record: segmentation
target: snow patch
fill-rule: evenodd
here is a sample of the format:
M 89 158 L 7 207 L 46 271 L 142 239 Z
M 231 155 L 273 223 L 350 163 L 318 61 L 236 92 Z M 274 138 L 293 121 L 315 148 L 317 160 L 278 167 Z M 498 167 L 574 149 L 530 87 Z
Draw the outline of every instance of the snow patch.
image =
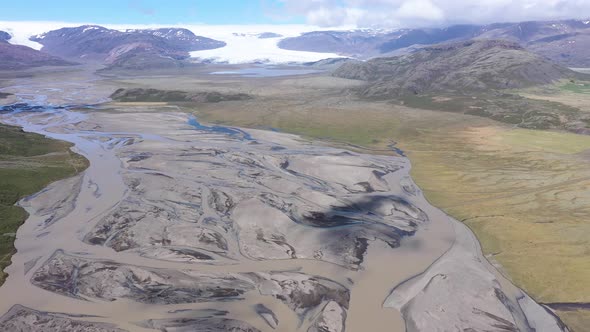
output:
M 96 26 L 89 26 L 85 28 L 84 28 L 82 32 L 82 33 L 86 33 L 84 32 L 92 30 L 97 30 L 101 29 L 100 27 Z
M 43 38 L 43 33 L 53 30 L 59 29 L 65 27 L 76 27 L 88 24 L 84 23 L 59 22 L 31 21 L 0 21 L 0 30 L 9 32 L 13 37 L 9 42 L 12 44 L 27 46 L 37 50 L 39 50 L 44 46 L 39 43 L 29 40 L 30 37 L 36 36 Z
M 216 49 L 191 52 L 191 57 L 199 59 L 221 63 L 237 64 L 258 62 L 276 64 L 282 63 L 307 62 L 317 61 L 328 58 L 344 57 L 334 53 L 325 53 L 284 50 L 278 47 L 279 41 L 284 38 L 294 37 L 306 32 L 322 30 L 322 29 L 314 26 L 294 25 L 256 25 L 254 26 L 207 26 L 206 33 L 199 33 L 198 27 L 186 27 L 194 33 L 225 42 L 227 46 Z M 259 38 L 261 33 L 272 32 L 282 35 L 284 37 L 270 38 Z

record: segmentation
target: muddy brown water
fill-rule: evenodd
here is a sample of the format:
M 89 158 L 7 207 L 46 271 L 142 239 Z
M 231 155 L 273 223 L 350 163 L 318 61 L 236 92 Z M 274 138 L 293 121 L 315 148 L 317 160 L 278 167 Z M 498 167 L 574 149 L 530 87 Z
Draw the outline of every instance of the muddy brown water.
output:
M 78 123 L 93 115 L 72 112 L 65 110 L 56 110 L 41 117 L 37 114 L 21 114 L 3 117 L 2 122 L 22 126 L 24 130 L 75 143 L 75 151 L 89 159 L 91 165 L 83 175 L 81 189 L 77 196 L 75 207 L 63 218 L 41 232 L 45 235 L 41 237 L 38 225 L 45 219 L 31 209 L 31 216 L 18 231 L 15 245 L 18 252 L 12 258 L 13 263 L 7 270 L 9 277 L 0 290 L 0 312 L 5 312 L 16 303 L 42 311 L 94 316 L 93 321 L 114 323 L 122 328 L 134 331 L 144 330 L 133 323 L 144 320 L 175 317 L 170 312 L 178 310 L 214 308 L 228 310 L 263 331 L 271 330 L 247 303 L 263 303 L 277 314 L 283 331 L 288 325 L 295 330 L 306 330 L 305 324 L 300 324 L 296 315 L 279 301 L 250 292 L 243 301 L 227 303 L 210 303 L 167 305 L 142 304 L 128 300 L 117 300 L 113 302 L 93 301 L 82 301 L 58 295 L 39 288 L 30 283 L 31 274 L 57 250 L 61 250 L 94 259 L 104 259 L 124 264 L 173 269 L 196 270 L 203 272 L 236 272 L 296 270 L 309 274 L 323 276 L 345 284 L 352 280 L 350 306 L 346 322 L 348 331 L 377 330 L 404 331 L 404 321 L 395 309 L 383 308 L 383 302 L 393 287 L 421 272 L 444 253 L 452 244 L 454 236 L 453 229 L 446 215 L 426 202 L 422 195 L 408 196 L 401 189 L 394 193 L 407 199 L 424 210 L 429 216 L 430 222 L 413 236 L 403 239 L 400 247 L 396 249 L 387 248 L 381 242 L 374 242 L 370 245 L 362 271 L 352 271 L 336 265 L 318 261 L 301 259 L 255 261 L 243 260 L 236 264 L 224 266 L 170 262 L 145 258 L 133 253 L 117 252 L 107 247 L 89 245 L 81 240 L 100 218 L 113 209 L 127 194 L 127 189 L 121 176 L 123 165 L 115 150 L 107 142 L 90 138 L 87 131 L 65 131 L 61 129 Z M 406 160 L 404 169 L 397 172 L 386 181 L 397 184 L 409 171 L 409 164 Z M 143 139 L 162 139 L 148 132 Z M 101 195 L 95 194 L 98 187 Z M 127 135 L 138 135 L 134 132 Z

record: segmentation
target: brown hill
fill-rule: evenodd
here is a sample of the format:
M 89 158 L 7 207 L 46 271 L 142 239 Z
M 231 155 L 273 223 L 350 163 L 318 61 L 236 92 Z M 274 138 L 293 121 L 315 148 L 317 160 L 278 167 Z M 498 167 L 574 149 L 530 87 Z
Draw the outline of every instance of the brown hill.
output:
M 363 62 L 358 61 L 348 62 L 337 69 L 333 75 L 338 77 L 368 81 L 370 83 L 362 94 L 368 97 L 389 97 L 410 94 L 438 93 L 443 92 L 464 92 L 485 91 L 514 88 L 520 88 L 551 83 L 564 78 L 574 78 L 580 75 L 526 50 L 517 43 L 498 40 L 470 40 L 470 41 L 442 44 L 425 47 L 412 54 L 387 58 L 378 58 Z

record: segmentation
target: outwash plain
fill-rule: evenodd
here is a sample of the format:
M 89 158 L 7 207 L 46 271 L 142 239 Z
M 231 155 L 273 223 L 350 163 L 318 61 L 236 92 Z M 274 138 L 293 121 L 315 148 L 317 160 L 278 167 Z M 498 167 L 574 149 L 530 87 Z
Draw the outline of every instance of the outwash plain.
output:
M 6 110 L 0 114 L 1 122 L 74 144 L 74 151 L 89 160 L 89 168 L 75 177 L 59 181 L 19 203 L 31 216 L 16 233 L 16 251 L 0 293 L 0 330 L 48 331 L 75 329 L 79 331 L 404 331 L 496 330 L 509 331 L 582 331 L 590 322 L 586 304 L 590 302 L 588 239 L 590 167 L 590 137 L 562 131 L 523 129 L 478 116 L 408 107 L 408 103 L 361 99 L 356 92 L 364 82 L 333 77 L 326 73 L 296 76 L 256 78 L 210 75 L 214 68 L 195 67 L 176 71 L 90 73 L 86 70 L 30 72 L 31 76 L 2 81 L 2 88 L 16 101 L 62 105 L 39 112 Z M 550 87 L 552 94 L 524 89 L 513 92 L 531 98 L 567 99 L 567 93 L 586 99 L 586 94 L 563 82 Z M 144 101 L 141 89 L 176 90 L 199 96 L 189 101 L 179 97 Z M 448 99 L 430 99 L 429 109 Z M 119 88 L 118 95 L 115 101 L 108 98 Z

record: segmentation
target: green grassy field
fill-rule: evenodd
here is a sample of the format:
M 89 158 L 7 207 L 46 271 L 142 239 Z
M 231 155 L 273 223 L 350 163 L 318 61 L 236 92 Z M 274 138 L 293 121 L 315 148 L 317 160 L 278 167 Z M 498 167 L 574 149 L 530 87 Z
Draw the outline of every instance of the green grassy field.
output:
M 590 112 L 590 82 L 586 82 L 578 81 L 574 82 L 567 80 L 563 80 L 552 86 L 532 88 L 522 90 L 513 92 L 526 98 L 547 101 L 569 106 L 577 109 L 582 112 L 582 120 L 586 121 Z
M 560 89 L 564 91 L 576 93 L 590 94 L 590 83 L 580 82 L 568 82 L 560 86 Z
M 14 205 L 20 198 L 35 193 L 54 181 L 71 176 L 85 169 L 88 165 L 86 159 L 70 151 L 71 144 L 49 139 L 37 134 L 26 133 L 15 127 L 0 125 L 0 216 L 2 216 L 0 224 L 0 285 L 5 280 L 6 275 L 3 271 L 10 263 L 10 258 L 15 251 L 14 246 L 15 233 L 20 226 L 27 219 L 27 213 L 21 208 Z

